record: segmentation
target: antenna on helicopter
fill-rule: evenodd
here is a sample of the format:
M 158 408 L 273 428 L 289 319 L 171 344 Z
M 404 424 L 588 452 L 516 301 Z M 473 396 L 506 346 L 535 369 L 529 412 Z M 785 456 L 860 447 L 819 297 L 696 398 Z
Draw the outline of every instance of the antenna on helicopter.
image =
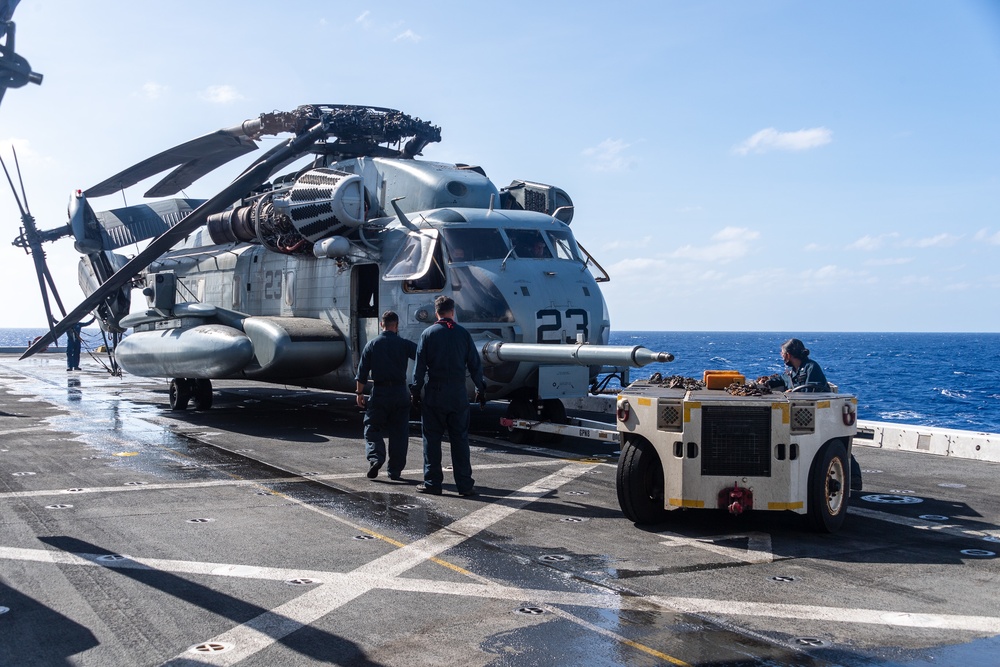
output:
M 49 298 L 49 290 L 63 318 L 66 314 L 45 258 L 45 252 L 42 246 L 43 241 L 53 241 L 70 233 L 67 227 L 46 231 L 39 231 L 29 209 L 16 152 L 12 147 L 13 156 L 21 191 L 20 196 L 5 163 L 0 156 L 0 162 L 20 211 L 22 224 L 19 236 L 13 241 L 12 245 L 23 248 L 33 259 L 47 319 L 47 324 L 51 332 L 59 320 L 53 316 Z

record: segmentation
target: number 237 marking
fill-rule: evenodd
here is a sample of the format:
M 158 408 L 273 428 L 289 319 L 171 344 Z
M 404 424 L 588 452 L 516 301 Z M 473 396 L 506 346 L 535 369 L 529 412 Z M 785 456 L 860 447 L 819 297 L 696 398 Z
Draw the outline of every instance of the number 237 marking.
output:
M 577 339 L 577 334 L 582 333 L 585 341 L 589 339 L 589 320 L 587 311 L 579 308 L 571 308 L 564 312 L 556 309 L 544 309 L 536 312 L 537 327 L 536 332 L 536 339 L 538 343 L 575 343 Z M 566 335 L 565 341 L 562 338 L 562 333 L 565 329 Z

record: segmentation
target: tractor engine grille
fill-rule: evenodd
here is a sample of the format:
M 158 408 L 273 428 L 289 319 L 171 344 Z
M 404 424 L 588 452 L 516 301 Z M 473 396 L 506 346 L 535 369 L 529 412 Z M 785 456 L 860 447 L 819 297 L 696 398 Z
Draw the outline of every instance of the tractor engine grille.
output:
M 771 473 L 771 441 L 771 407 L 737 406 L 720 406 L 704 405 L 702 409 L 702 442 L 701 469 L 702 475 L 739 476 L 752 476 L 769 477 Z

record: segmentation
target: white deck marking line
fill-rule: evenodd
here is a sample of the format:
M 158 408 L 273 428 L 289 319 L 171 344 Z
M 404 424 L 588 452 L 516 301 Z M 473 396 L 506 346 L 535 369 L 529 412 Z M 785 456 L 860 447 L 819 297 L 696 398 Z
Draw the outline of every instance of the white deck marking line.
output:
M 205 641 L 230 643 L 234 648 L 228 652 L 199 657 L 199 662 L 215 665 L 233 665 L 265 649 L 289 634 L 315 621 L 363 594 L 377 588 L 378 584 L 418 565 L 467 539 L 584 473 L 589 466 L 571 465 L 514 492 L 525 500 L 502 504 L 498 502 L 485 506 L 423 538 L 361 566 L 335 583 L 324 584 L 241 625 Z M 164 664 L 190 664 L 191 654 L 186 651 Z M 448 586 L 442 581 L 441 588 L 447 590 Z
M 79 491 L 71 491 L 67 489 L 49 490 L 20 491 L 0 493 L 0 499 L 56 496 L 65 495 L 79 496 L 84 494 L 130 492 L 142 491 L 207 488 L 231 486 L 242 486 L 302 482 L 311 478 L 296 477 L 257 479 L 216 480 L 201 482 L 186 482 L 151 484 L 132 486 L 99 487 L 83 488 Z
M 771 537 L 768 533 L 760 532 L 753 532 L 690 538 L 674 533 L 665 532 L 660 534 L 669 540 L 660 543 L 667 546 L 683 545 L 702 549 L 752 564 L 769 563 L 773 562 Z M 720 544 L 716 542 L 737 540 L 738 539 L 747 539 L 747 549 L 740 549 Z
M 362 584 L 368 588 L 404 592 L 438 594 L 550 605 L 578 606 L 616 610 L 667 610 L 688 613 L 730 616 L 767 616 L 841 623 L 855 623 L 885 626 L 945 629 L 995 634 L 1000 633 L 1000 618 L 979 616 L 901 612 L 884 610 L 829 607 L 658 596 L 643 597 L 623 596 L 617 593 L 582 593 L 513 587 L 491 582 L 469 583 L 363 574 L 357 570 L 351 573 L 274 568 L 218 563 L 128 557 L 120 561 L 100 562 L 98 554 L 76 554 L 49 550 L 0 547 L 0 559 L 121 569 L 151 569 L 172 573 L 278 581 L 309 577 L 332 587 Z
M 357 572 L 347 573 L 328 571 L 276 568 L 219 563 L 142 558 L 124 555 L 124 559 L 104 562 L 99 560 L 100 554 L 72 553 L 39 549 L 0 547 L 0 559 L 67 565 L 98 567 L 114 569 L 152 570 L 177 574 L 227 577 L 268 581 L 286 581 L 294 579 L 309 578 L 323 584 L 341 585 L 352 579 L 365 581 L 373 588 L 405 592 L 459 595 L 465 597 L 486 598 L 615 609 L 635 609 L 650 610 L 656 608 L 636 597 L 625 597 L 610 591 L 603 593 L 580 593 L 511 587 L 493 582 L 466 584 L 449 581 L 366 575 Z
M 584 465 L 570 465 L 522 488 L 496 502 L 491 503 L 412 543 L 358 568 L 353 572 L 394 576 L 414 567 L 473 536 L 578 477 L 589 468 Z
M 684 613 L 703 614 L 715 614 L 727 616 L 754 616 L 843 623 L 856 623 L 889 626 L 961 630 L 994 635 L 1000 633 L 1000 618 L 962 615 L 900 612 L 868 609 L 827 607 L 785 604 L 675 597 L 651 596 L 646 600 Z
M 956 537 L 966 538 L 973 537 L 981 538 L 995 536 L 996 531 L 979 531 L 955 524 L 942 524 L 917 518 L 913 518 L 867 508 L 855 507 L 849 507 L 849 513 L 919 529 L 937 533 L 944 533 Z
M 91 487 L 72 492 L 64 488 L 27 491 L 17 491 L 0 493 L 0 500 L 4 499 L 72 495 L 77 496 L 90 493 L 109 493 L 202 488 L 293 483 L 302 483 L 314 481 L 365 478 L 367 473 L 361 472 L 345 473 L 253 479 L 240 479 L 214 480 L 199 482 L 182 482 L 152 483 L 134 486 Z M 545 467 L 566 464 L 565 460 L 552 460 L 550 461 L 533 461 L 520 463 L 488 465 L 477 465 L 476 470 Z M 422 475 L 422 469 L 409 471 L 411 475 Z

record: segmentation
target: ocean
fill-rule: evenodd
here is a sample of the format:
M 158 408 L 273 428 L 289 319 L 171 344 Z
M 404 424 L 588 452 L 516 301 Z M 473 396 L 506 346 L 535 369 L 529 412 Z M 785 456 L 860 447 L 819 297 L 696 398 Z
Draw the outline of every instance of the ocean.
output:
M 655 372 L 701 379 L 704 369 L 737 370 L 750 379 L 783 371 L 779 346 L 791 336 L 801 338 L 830 381 L 836 384 L 841 392 L 857 395 L 860 419 L 1000 433 L 1000 333 L 797 333 L 751 332 L 669 332 L 623 331 L 612 333 L 611 345 L 640 345 L 653 350 L 673 353 L 675 361 L 631 370 L 632 380 L 646 378 Z M 23 346 L 45 329 L 0 329 L 0 347 Z M 84 348 L 93 348 L 103 343 L 99 329 L 84 329 Z

